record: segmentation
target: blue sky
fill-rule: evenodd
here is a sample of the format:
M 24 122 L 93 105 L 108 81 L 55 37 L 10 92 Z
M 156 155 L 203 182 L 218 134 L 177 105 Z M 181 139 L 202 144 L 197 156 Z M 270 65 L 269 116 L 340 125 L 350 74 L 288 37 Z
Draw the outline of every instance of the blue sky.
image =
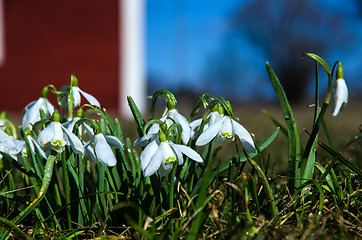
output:
M 197 0 L 199 1 L 185 0 L 162 1 L 158 0 L 147 0 L 146 45 L 146 58 L 147 74 L 154 79 L 150 84 L 157 85 L 156 88 L 166 88 L 172 91 L 182 86 L 186 88 L 202 90 L 201 81 L 208 59 L 212 53 L 218 50 L 226 40 L 229 31 L 227 18 L 236 7 L 246 1 L 231 0 L 215 1 Z M 238 44 L 238 48 L 245 53 L 243 60 L 248 63 L 246 74 L 257 79 L 267 77 L 265 70 L 265 64 L 267 60 L 263 53 L 246 42 Z M 319 0 L 318 2 L 326 9 L 330 11 L 337 11 L 347 16 L 349 22 L 348 26 L 361 33 L 361 20 L 357 18 L 357 14 L 353 0 Z M 355 48 L 348 53 L 335 51 L 331 53 L 333 61 L 341 60 L 345 68 L 345 75 L 355 79 L 362 64 L 356 61 L 362 53 L 362 46 Z M 269 96 L 263 92 L 272 93 L 272 91 L 271 86 L 258 90 L 260 95 Z M 248 93 L 248 88 L 256 90 L 259 81 L 255 81 L 253 86 L 247 86 L 244 90 Z M 359 81 L 353 84 L 358 85 Z

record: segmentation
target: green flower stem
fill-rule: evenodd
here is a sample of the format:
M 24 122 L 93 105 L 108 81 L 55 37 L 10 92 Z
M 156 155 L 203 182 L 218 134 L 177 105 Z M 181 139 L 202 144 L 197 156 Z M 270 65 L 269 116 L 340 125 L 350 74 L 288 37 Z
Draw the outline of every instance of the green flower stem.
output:
M 66 157 L 64 153 L 63 153 L 62 157 L 61 155 L 62 163 L 61 161 L 62 167 L 63 179 L 63 183 L 65 195 L 66 206 L 67 218 L 68 222 L 68 226 L 71 230 L 72 225 L 71 224 L 71 217 L 70 198 L 70 194 L 69 181 L 67 165 Z
M 0 227 L 4 228 L 8 231 L 12 233 L 16 236 L 17 239 L 26 240 L 34 239 L 25 233 L 12 222 L 4 218 L 0 217 Z
M 174 164 L 171 175 L 170 181 L 170 185 L 169 200 L 169 209 L 172 209 L 173 208 L 174 198 L 174 192 L 175 182 L 175 178 L 177 167 L 177 163 L 175 164 Z
M 265 193 L 272 215 L 272 217 L 275 217 L 278 213 L 278 209 L 275 202 L 270 186 L 266 177 L 264 173 L 260 167 L 254 160 L 250 158 L 244 150 L 244 153 L 248 160 L 255 170 L 258 176 L 261 181 L 264 188 Z
M 78 160 L 78 181 L 79 185 L 78 192 L 78 196 L 80 200 L 78 207 L 78 224 L 83 225 L 84 223 L 84 216 L 86 216 L 85 212 L 87 211 L 85 203 L 83 196 L 84 196 L 84 176 L 83 169 L 84 171 L 83 161 L 82 157 L 79 155 L 77 156 Z
M 306 145 L 301 164 L 303 165 L 304 162 L 307 161 L 308 157 L 309 156 L 312 149 L 319 130 L 320 125 L 323 123 L 324 119 L 325 112 L 329 105 L 332 93 L 333 87 L 333 73 L 336 66 L 336 65 L 340 63 L 339 61 L 334 64 L 332 71 L 330 69 L 328 65 L 323 59 L 316 55 L 314 54 L 309 53 L 302 55 L 304 56 L 305 55 L 310 57 L 323 66 L 328 76 L 328 87 L 325 99 L 321 110 L 317 117 L 315 122 L 310 136 Z M 304 171 L 304 169 L 301 170 Z
M 49 156 L 47 160 L 46 165 L 44 171 L 44 175 L 41 188 L 38 194 L 38 195 L 31 204 L 22 211 L 12 222 L 16 224 L 20 223 L 30 212 L 35 209 L 44 197 L 46 192 L 47 192 L 52 176 L 56 157 L 56 153 L 52 152 Z
M 155 108 L 156 102 L 159 97 L 163 97 L 166 96 L 167 100 L 166 99 L 167 103 L 168 110 L 174 109 L 176 107 L 174 107 L 176 103 L 177 102 L 175 97 L 172 93 L 165 89 L 161 89 L 157 91 L 153 94 L 153 95 L 150 106 L 149 120 L 151 120 L 154 118 Z
M 73 92 L 71 87 L 69 93 L 67 100 L 68 106 L 68 121 L 71 121 L 73 118 Z
M 28 175 L 30 176 L 25 176 L 29 179 L 30 183 L 35 187 L 33 189 L 36 194 L 39 192 L 40 187 L 39 187 L 37 179 L 31 174 Z M 25 169 L 27 172 L 31 172 L 35 174 L 34 169 L 32 169 L 28 162 L 26 157 L 23 156 L 22 158 L 23 160 L 23 165 Z

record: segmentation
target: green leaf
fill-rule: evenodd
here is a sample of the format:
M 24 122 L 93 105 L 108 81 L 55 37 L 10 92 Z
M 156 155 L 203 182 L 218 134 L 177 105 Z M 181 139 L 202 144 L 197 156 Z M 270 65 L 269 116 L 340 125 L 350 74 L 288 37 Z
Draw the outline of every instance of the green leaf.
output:
M 238 162 L 232 161 L 229 159 L 223 162 L 216 168 L 212 171 L 208 185 L 209 185 L 214 181 L 217 176 L 236 164 L 247 161 L 247 159 L 244 153 L 241 153 L 234 157 L 235 158 L 239 159 L 239 161 Z M 250 158 L 252 158 L 258 155 L 261 152 L 267 148 L 274 140 L 279 132 L 280 128 L 278 127 L 266 138 L 262 141 L 257 144 L 256 146 L 259 151 L 259 153 L 258 152 L 249 154 Z M 197 182 L 190 195 L 191 197 L 195 196 L 198 192 L 202 184 L 202 178 L 201 176 L 198 182 Z M 229 163 L 232 162 L 232 164 Z
M 330 174 L 327 174 L 326 177 L 327 183 L 332 190 L 335 191 L 334 186 L 332 180 L 332 178 Z M 316 168 L 320 171 L 323 176 L 326 170 L 323 166 L 316 162 L 315 164 Z
M 307 56 L 313 59 L 322 65 L 325 70 L 329 76 L 331 74 L 331 70 L 328 64 L 326 63 L 324 59 L 323 59 L 319 56 L 315 54 L 311 53 L 306 53 L 302 55 L 302 57 Z
M 300 141 L 297 125 L 292 109 L 289 103 L 286 95 L 283 89 L 279 80 L 270 66 L 268 62 L 266 64 L 267 71 L 269 75 L 272 84 L 279 100 L 284 117 L 288 134 L 289 146 L 288 172 L 288 184 L 291 191 L 293 191 L 295 187 L 299 187 L 301 182 L 297 180 L 301 178 L 301 175 L 299 163 L 301 158 Z
M 127 99 L 128 102 L 132 113 L 137 127 L 137 131 L 140 138 L 141 137 L 143 136 L 143 129 L 145 125 L 145 122 L 141 114 L 132 97 L 128 96 Z
M 358 174 L 361 178 L 362 174 L 361 170 L 348 161 L 338 153 L 336 152 L 332 149 L 322 142 L 319 141 L 318 144 L 327 152 L 334 157 L 342 164 L 346 166 L 351 170 L 357 174 Z

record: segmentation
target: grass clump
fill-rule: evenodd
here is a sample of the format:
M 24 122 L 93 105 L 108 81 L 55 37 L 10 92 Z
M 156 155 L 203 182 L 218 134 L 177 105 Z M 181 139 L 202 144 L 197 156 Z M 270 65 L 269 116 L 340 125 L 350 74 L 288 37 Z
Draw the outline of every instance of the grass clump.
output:
M 18 129 L 8 118 L 5 111 L 1 116 L 0 152 L 1 158 L 0 238 L 39 239 L 240 239 L 357 239 L 362 236 L 361 215 L 361 169 L 346 157 L 345 151 L 362 137 L 360 132 L 340 148 L 336 148 L 325 121 L 326 111 L 330 104 L 335 116 L 348 100 L 348 90 L 340 83 L 343 78 L 343 69 L 340 62 L 336 62 L 331 70 L 327 63 L 317 55 L 307 53 L 307 57 L 314 59 L 316 64 L 316 91 L 314 116 L 311 120 L 312 128 L 305 130 L 305 144 L 300 137 L 296 118 L 277 77 L 267 62 L 267 71 L 280 103 L 284 122 L 264 111 L 275 126 L 266 136 L 254 138 L 240 123 L 228 100 L 205 94 L 199 97 L 187 119 L 177 111 L 175 95 L 163 88 L 152 96 L 148 121 L 142 116 L 132 98 L 128 96 L 128 102 L 133 115 L 138 139 L 124 137 L 120 121 L 112 118 L 94 97 L 80 90 L 76 77 L 72 76 L 70 85 L 57 90 L 52 84 L 44 88 L 39 99 L 26 107 L 23 123 Z M 287 174 L 274 174 L 274 169 L 285 163 L 276 161 L 268 148 L 280 134 L 287 138 L 288 149 Z M 329 86 L 324 101 L 319 100 L 319 65 L 327 72 Z M 155 104 L 161 99 L 166 100 L 165 109 L 160 115 Z M 58 104 L 57 109 L 47 100 L 49 93 L 54 94 Z M 80 105 L 80 93 L 89 103 Z M 335 70 L 339 85 L 332 83 Z

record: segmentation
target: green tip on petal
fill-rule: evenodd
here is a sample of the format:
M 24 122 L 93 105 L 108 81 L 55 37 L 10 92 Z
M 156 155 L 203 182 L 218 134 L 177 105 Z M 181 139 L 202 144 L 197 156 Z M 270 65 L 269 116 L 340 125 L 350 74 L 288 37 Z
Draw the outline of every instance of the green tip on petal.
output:
M 4 119 L 8 119 L 8 112 L 5 110 L 0 113 L 0 118 Z
M 338 64 L 336 75 L 337 79 L 344 79 L 343 65 L 342 67 L 342 65 L 339 61 Z
M 55 122 L 60 122 L 60 114 L 56 111 L 54 111 L 52 116 L 52 120 Z
M 47 86 L 43 88 L 41 92 L 41 97 L 43 98 L 47 98 L 49 90 L 48 86 Z
M 219 108 L 218 104 L 216 104 L 212 107 L 211 111 L 213 112 L 217 112 L 218 110 L 218 106 Z
M 76 113 L 76 117 L 81 118 L 82 118 L 83 114 L 83 109 L 81 108 L 79 108 Z
M 76 76 L 72 74 L 71 77 L 71 87 L 78 87 L 78 81 L 76 77 L 74 77 Z
M 166 142 L 167 140 L 166 134 L 163 132 L 162 128 L 160 128 L 159 133 L 159 138 L 160 142 Z
M 224 110 L 220 104 L 217 104 L 218 107 L 217 110 L 220 115 L 223 115 L 224 114 Z
M 172 110 L 175 109 L 175 103 L 169 99 L 168 98 L 167 105 L 168 110 Z

